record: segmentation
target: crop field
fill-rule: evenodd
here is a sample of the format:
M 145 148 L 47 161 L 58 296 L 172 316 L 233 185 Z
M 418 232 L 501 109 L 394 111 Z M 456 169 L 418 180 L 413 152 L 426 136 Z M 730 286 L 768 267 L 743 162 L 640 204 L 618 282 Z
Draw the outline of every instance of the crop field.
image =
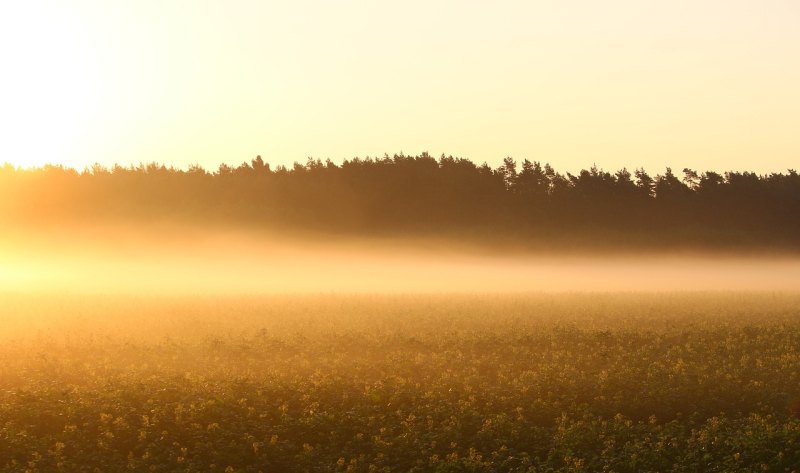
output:
M 482 295 L 371 295 L 150 297 L 116 296 L 0 295 L 0 471 L 85 471 L 334 472 L 665 472 L 800 471 L 800 294 L 783 293 L 578 294 Z

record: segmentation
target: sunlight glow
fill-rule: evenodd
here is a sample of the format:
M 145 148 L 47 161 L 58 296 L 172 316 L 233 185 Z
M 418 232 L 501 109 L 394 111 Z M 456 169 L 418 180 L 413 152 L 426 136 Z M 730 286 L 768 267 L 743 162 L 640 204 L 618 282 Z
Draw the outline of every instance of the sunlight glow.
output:
M 98 62 L 97 52 L 78 15 L 68 9 L 41 2 L 5 2 L 0 9 L 0 42 L 3 73 L 0 84 L 0 101 L 4 110 L 0 115 L 0 127 L 3 137 L 0 141 L 0 160 L 24 167 L 44 164 L 48 162 L 75 165 L 82 164 L 76 153 L 85 142 L 93 138 L 92 121 L 96 119 L 100 99 L 97 86 Z
M 544 2 L 360 2 L 281 2 L 154 1 L 122 2 L 33 0 L 0 4 L 0 131 L 0 160 L 26 166 L 52 162 L 78 167 L 158 161 L 182 167 L 196 162 L 214 170 L 221 161 L 236 165 L 259 154 L 274 165 L 305 161 L 308 156 L 339 161 L 356 156 L 428 152 L 453 154 L 497 166 L 505 156 L 541 160 L 561 169 L 578 170 L 595 164 L 610 169 L 645 167 L 654 172 L 667 166 L 725 170 L 783 171 L 795 165 L 800 146 L 795 137 L 800 110 L 800 29 L 796 28 L 797 3 L 778 0 L 759 2 L 716 0 L 653 3 L 629 0 Z

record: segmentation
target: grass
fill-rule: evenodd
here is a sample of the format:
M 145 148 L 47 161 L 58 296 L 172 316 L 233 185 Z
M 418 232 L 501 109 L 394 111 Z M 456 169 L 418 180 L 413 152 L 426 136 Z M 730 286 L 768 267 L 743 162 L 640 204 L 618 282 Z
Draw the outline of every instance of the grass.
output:
M 800 294 L 732 293 L 639 294 L 340 296 L 151 298 L 3 295 L 0 333 L 0 471 L 334 471 L 477 471 L 481 472 L 608 471 L 799 471 L 800 463 L 800 341 Z

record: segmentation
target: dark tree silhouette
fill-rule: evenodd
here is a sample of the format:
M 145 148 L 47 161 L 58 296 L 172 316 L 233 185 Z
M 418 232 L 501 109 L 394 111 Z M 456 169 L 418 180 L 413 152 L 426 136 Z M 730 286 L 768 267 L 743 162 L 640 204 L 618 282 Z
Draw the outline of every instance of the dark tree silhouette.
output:
M 97 164 L 81 172 L 53 164 L 25 171 L 7 164 L 0 167 L 0 218 L 3 223 L 48 225 L 113 222 L 144 223 L 160 220 L 187 224 L 230 225 L 287 230 L 367 235 L 458 237 L 494 245 L 498 239 L 512 240 L 533 247 L 617 247 L 666 248 L 671 247 L 800 249 L 800 177 L 795 170 L 763 176 L 750 172 L 699 172 L 685 167 L 681 179 L 669 168 L 654 178 L 643 169 L 609 172 L 595 166 L 575 174 L 559 174 L 548 164 L 524 159 L 520 165 L 508 156 L 497 169 L 452 156 L 402 155 L 354 158 L 340 164 L 311 158 L 303 163 L 273 168 L 259 156 L 236 167 L 222 164 L 212 173 L 195 164 L 184 171 L 153 162 L 127 167 L 116 165 L 109 169 Z

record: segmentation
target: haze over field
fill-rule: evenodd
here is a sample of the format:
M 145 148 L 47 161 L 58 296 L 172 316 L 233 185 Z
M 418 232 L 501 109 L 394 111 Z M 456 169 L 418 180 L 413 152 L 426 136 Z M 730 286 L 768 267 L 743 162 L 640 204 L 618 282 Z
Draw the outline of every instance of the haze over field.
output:
M 594 291 L 758 290 L 763 291 L 794 291 L 800 288 L 800 259 L 793 256 L 737 256 L 728 254 L 622 253 L 538 253 L 505 248 L 476 248 L 445 241 L 351 239 L 317 239 L 256 234 L 169 229 L 156 232 L 96 230 L 74 235 L 33 236 L 29 234 L 7 234 L 0 237 L 0 290 L 146 294 L 356 293 L 372 293 Z

